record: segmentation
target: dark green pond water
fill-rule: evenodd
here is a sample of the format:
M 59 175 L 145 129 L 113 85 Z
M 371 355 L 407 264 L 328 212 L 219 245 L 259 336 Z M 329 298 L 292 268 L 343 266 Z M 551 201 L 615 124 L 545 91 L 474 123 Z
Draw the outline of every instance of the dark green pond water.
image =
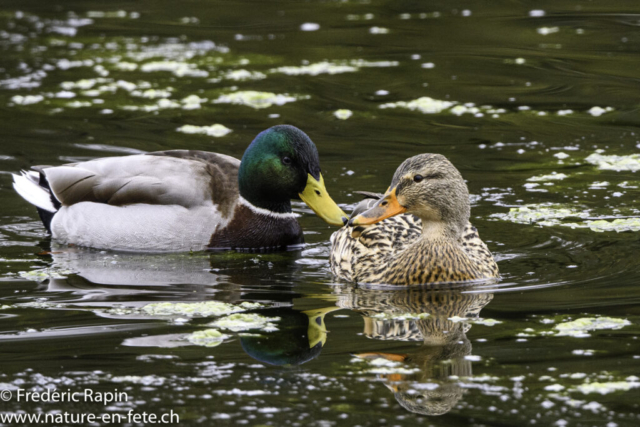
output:
M 640 3 L 625 1 L 318 1 L 299 2 L 53 1 L 4 0 L 0 5 L 0 385 L 13 396 L 0 404 L 1 413 L 164 414 L 174 410 L 183 425 L 320 426 L 640 426 L 640 227 L 638 197 L 640 161 Z M 277 254 L 237 254 L 132 255 L 59 247 L 47 237 L 34 209 L 13 191 L 11 173 L 40 164 L 54 165 L 99 157 L 177 148 L 215 151 L 238 157 L 259 131 L 284 122 L 304 129 L 318 146 L 329 192 L 346 209 L 358 200 L 352 190 L 385 191 L 396 168 L 407 157 L 426 152 L 444 153 L 460 170 L 472 193 L 472 220 L 500 264 L 501 282 L 478 287 L 437 290 L 358 287 L 336 282 L 327 266 L 332 231 L 301 203 L 294 205 L 308 242 L 304 250 Z M 17 402 L 19 391 L 126 391 L 126 402 Z M 246 331 L 228 312 L 244 308 L 264 323 Z M 222 312 L 196 312 L 216 301 L 227 303 Z M 177 306 L 176 302 L 209 304 Z

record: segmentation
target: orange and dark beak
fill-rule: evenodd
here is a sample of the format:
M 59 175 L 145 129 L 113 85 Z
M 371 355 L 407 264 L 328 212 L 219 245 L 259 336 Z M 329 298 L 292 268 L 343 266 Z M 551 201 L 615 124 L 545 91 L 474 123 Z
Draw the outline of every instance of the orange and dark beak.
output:
M 389 190 L 373 207 L 357 216 L 349 221 L 349 225 L 353 226 L 362 225 L 371 225 L 393 216 L 406 212 L 406 208 L 400 205 L 396 196 L 397 187 Z

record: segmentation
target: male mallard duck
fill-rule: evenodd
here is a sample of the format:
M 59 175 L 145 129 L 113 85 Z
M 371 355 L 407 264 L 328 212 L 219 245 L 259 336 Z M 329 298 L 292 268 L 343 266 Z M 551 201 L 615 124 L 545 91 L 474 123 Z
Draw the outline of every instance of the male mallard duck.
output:
M 341 279 L 363 283 L 382 283 L 400 285 L 462 281 L 498 277 L 498 268 L 491 253 L 469 221 L 470 209 L 468 189 L 459 172 L 444 156 L 437 154 L 423 154 L 408 159 L 396 170 L 390 188 L 385 195 L 376 201 L 366 200 L 356 207 L 349 224 L 332 235 L 331 270 Z
M 305 133 L 293 126 L 281 125 L 262 131 L 248 147 L 240 161 L 227 155 L 193 150 L 175 150 L 120 157 L 112 157 L 54 167 L 41 166 L 14 176 L 14 187 L 21 196 L 37 207 L 44 225 L 54 238 L 63 243 L 105 249 L 136 251 L 183 251 L 208 249 L 276 249 L 304 243 L 302 231 L 291 209 L 291 199 L 301 199 L 329 224 L 342 226 L 344 214 L 327 193 L 321 173 L 317 148 Z

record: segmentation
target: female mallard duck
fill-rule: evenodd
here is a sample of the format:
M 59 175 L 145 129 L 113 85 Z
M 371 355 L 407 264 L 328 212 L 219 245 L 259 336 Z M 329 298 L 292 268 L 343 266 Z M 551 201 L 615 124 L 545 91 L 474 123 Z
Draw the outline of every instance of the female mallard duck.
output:
M 293 126 L 280 125 L 261 132 L 248 147 L 240 161 L 227 155 L 191 150 L 176 150 L 121 157 L 112 157 L 54 167 L 41 166 L 14 176 L 14 187 L 21 196 L 37 207 L 44 225 L 55 239 L 63 243 L 105 249 L 136 251 L 183 251 L 209 249 L 280 249 L 304 243 L 302 231 L 291 209 L 291 199 L 301 199 L 329 224 L 342 226 L 344 214 L 327 193 L 321 173 L 317 148 L 305 133 Z
M 444 156 L 437 154 L 423 154 L 408 159 L 396 170 L 390 188 L 385 195 L 376 201 L 366 200 L 356 207 L 349 224 L 332 235 L 331 270 L 341 279 L 363 283 L 382 283 L 400 285 L 463 281 L 498 277 L 498 268 L 491 253 L 469 221 L 470 209 L 468 189 L 459 172 Z

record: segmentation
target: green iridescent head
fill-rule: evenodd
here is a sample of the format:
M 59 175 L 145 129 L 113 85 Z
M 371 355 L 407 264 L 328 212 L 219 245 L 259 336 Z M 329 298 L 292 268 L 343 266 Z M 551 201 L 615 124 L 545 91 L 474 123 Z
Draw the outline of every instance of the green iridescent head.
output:
M 278 125 L 261 132 L 253 141 L 243 155 L 239 171 L 239 185 L 240 195 L 255 206 L 278 213 L 291 212 L 291 199 L 301 199 L 329 224 L 342 225 L 345 215 L 327 193 L 321 172 L 318 152 L 316 146 L 306 134 L 296 127 L 287 125 Z

